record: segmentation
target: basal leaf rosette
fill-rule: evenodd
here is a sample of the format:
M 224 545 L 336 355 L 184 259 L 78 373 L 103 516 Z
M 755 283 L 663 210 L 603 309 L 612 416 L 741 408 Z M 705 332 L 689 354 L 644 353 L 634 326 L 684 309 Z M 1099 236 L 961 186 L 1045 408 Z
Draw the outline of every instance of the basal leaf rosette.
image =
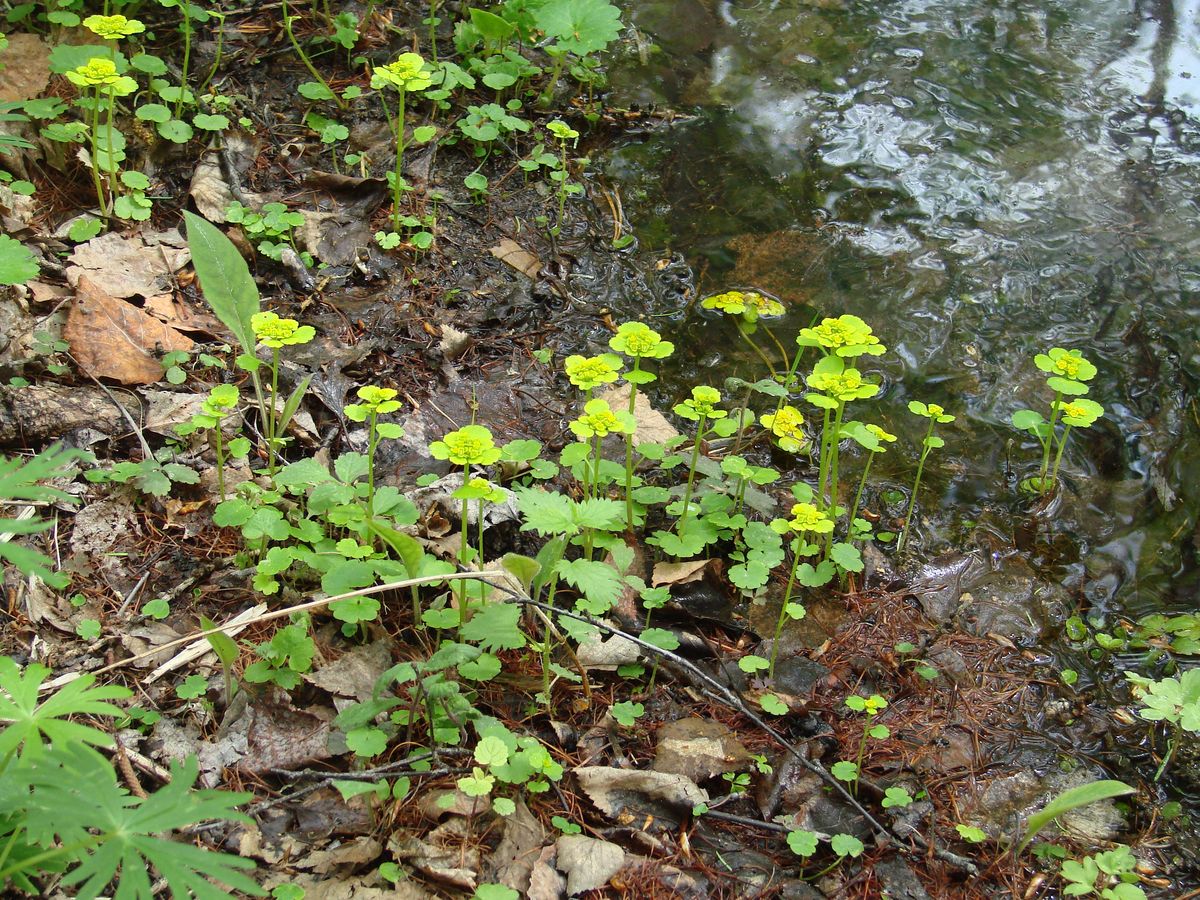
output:
M 344 407 L 344 413 L 348 419 L 358 422 L 362 422 L 372 415 L 380 415 L 394 412 L 400 409 L 402 405 L 400 401 L 393 399 L 399 394 L 395 389 L 383 388 L 376 386 L 368 385 L 358 388 L 356 394 L 363 403 L 359 404 L 350 404 Z
M 802 347 L 818 347 L 829 353 L 840 357 L 851 358 L 863 355 L 871 355 L 875 356 L 883 354 L 886 350 L 868 324 L 858 316 L 845 314 L 836 318 L 825 318 L 818 326 L 801 329 L 795 343 Z
M 619 377 L 622 364 L 620 358 L 614 354 L 603 354 L 598 356 L 586 357 L 579 355 L 568 356 L 564 362 L 565 370 L 572 385 L 584 391 L 590 391 L 601 385 L 614 382 Z
M 728 415 L 727 411 L 717 408 L 716 404 L 721 403 L 721 396 L 718 390 L 710 386 L 701 385 L 692 388 L 692 397 L 673 407 L 673 411 L 678 415 L 691 421 L 708 420 L 723 418 Z
M 1085 382 L 1090 381 L 1097 373 L 1097 367 L 1081 355 L 1081 351 L 1054 347 L 1044 354 L 1036 354 L 1035 365 L 1042 371 L 1048 374 L 1047 385 L 1054 390 L 1063 394 L 1075 396 L 1086 394 L 1089 389 Z
M 499 460 L 502 451 L 495 446 L 491 432 L 486 427 L 478 425 L 469 425 L 444 435 L 443 440 L 431 443 L 429 447 L 431 455 L 436 459 L 447 460 L 457 465 L 490 465 Z
M 404 92 L 423 90 L 432 84 L 431 73 L 426 71 L 424 58 L 419 53 L 409 52 L 401 55 L 393 62 L 374 68 L 371 77 L 371 87 L 378 90 L 388 86 Z
M 1064 400 L 1053 405 L 1059 414 L 1061 423 L 1068 426 L 1085 428 L 1089 427 L 1096 421 L 1104 415 L 1104 409 L 1102 405 L 1087 398 L 1076 398 L 1071 400 Z
M 311 326 L 302 326 L 294 319 L 282 318 L 273 312 L 258 312 L 251 317 L 251 326 L 258 343 L 269 348 L 277 349 L 285 346 L 306 344 L 315 337 L 315 329 Z
M 118 14 L 114 15 L 93 15 L 84 19 L 82 24 L 101 38 L 107 40 L 117 40 L 145 32 L 145 24 L 135 19 L 130 19 L 123 15 Z
M 127 96 L 137 90 L 137 82 L 131 77 L 120 75 L 115 64 L 111 59 L 100 57 L 92 57 L 87 63 L 66 72 L 66 76 L 75 86 L 105 88 L 106 92 L 118 97 Z
M 776 412 L 763 415 L 759 421 L 778 441 L 780 448 L 788 452 L 798 452 L 806 445 L 808 440 L 802 429 L 804 424 L 804 418 L 800 411 L 789 405 L 784 405 Z
M 636 419 L 625 411 L 614 412 L 606 401 L 601 399 L 594 399 L 586 403 L 583 415 L 569 423 L 570 430 L 581 439 L 596 437 L 602 438 L 612 434 L 633 434 L 636 430 Z

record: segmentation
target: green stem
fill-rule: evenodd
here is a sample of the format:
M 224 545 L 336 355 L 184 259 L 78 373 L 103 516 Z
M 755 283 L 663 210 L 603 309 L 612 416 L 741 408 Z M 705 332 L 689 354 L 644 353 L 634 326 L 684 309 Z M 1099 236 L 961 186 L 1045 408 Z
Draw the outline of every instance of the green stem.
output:
M 435 64 L 438 60 L 438 51 L 436 38 L 437 10 L 438 0 L 431 0 L 430 4 L 429 25 L 429 38 L 431 58 Z
M 1054 488 L 1068 436 L 1071 430 L 1072 426 L 1066 425 L 1063 433 L 1059 441 L 1058 447 L 1049 480 L 1049 485 L 1051 490 Z
M 789 574 L 785 595 L 777 621 L 773 639 L 771 656 L 769 662 L 768 677 L 773 680 L 780 643 L 780 639 L 786 616 L 787 607 L 790 602 L 800 559 L 799 553 L 795 552 L 799 547 L 800 538 L 798 536 L 793 543 L 793 562 Z
M 219 68 L 223 58 L 224 44 L 224 30 L 223 28 L 224 20 L 223 16 L 218 15 L 218 24 L 216 30 L 216 45 L 214 61 L 205 78 L 199 87 L 197 93 L 204 94 L 214 78 Z
M 305 67 L 315 80 L 323 86 L 333 98 L 339 109 L 345 111 L 347 107 L 345 101 L 332 90 L 326 80 L 315 68 L 294 34 L 286 0 L 282 0 L 283 21 L 285 32 Z
M 777 371 L 773 363 L 757 343 L 754 342 L 744 329 L 745 328 L 740 317 L 735 320 L 738 333 L 742 338 L 754 351 L 759 358 L 764 362 L 773 378 L 777 377 Z
M 1051 417 L 1048 428 L 1048 435 L 1043 447 L 1044 451 L 1039 478 L 1039 492 L 1043 495 L 1048 494 L 1049 487 L 1046 481 L 1050 463 L 1051 450 L 1054 442 L 1055 428 L 1059 414 L 1062 395 L 1061 391 L 1057 391 L 1051 406 Z
M 818 473 L 816 499 L 818 507 L 823 509 L 826 505 L 826 485 L 828 458 L 828 442 L 830 426 L 830 410 L 826 408 L 823 412 L 823 420 L 819 451 Z
M 560 146 L 560 168 L 563 178 L 559 183 L 559 202 L 557 224 L 557 230 L 561 233 L 565 211 L 568 181 L 567 154 L 567 140 L 564 138 L 559 140 Z
M 224 453 L 222 428 L 220 419 L 218 419 L 215 431 L 215 448 L 217 463 L 217 475 L 220 501 L 224 502 L 226 495 L 224 465 Z
M 829 463 L 830 485 L 830 497 L 832 516 L 836 522 L 838 506 L 839 453 L 841 430 L 844 415 L 845 403 L 839 402 L 835 415 L 830 441 L 830 459 Z M 831 530 L 827 537 L 825 559 L 829 559 L 834 541 L 834 534 Z
M 1176 748 L 1173 734 L 1168 740 L 1168 750 L 1156 772 L 1153 781 L 1157 782 L 1161 777 L 1173 755 Z
M 677 534 L 681 540 L 684 536 L 688 518 L 696 468 L 707 422 L 707 416 L 701 414 L 694 444 L 680 517 L 677 527 Z
M 632 534 L 634 526 L 634 512 L 632 494 L 633 470 L 633 448 L 634 434 L 628 432 L 625 436 L 626 457 L 625 462 L 625 491 L 627 531 Z M 635 416 L 637 392 L 637 386 L 635 382 L 629 382 L 630 388 L 630 395 L 627 411 L 630 416 Z M 633 357 L 633 373 L 640 372 L 640 357 Z
M 277 413 L 279 355 L 279 348 L 272 347 L 272 365 L 268 415 L 267 419 L 268 427 L 268 464 L 269 474 L 273 477 L 276 471 Z
M 106 169 L 110 193 L 115 194 L 120 192 L 121 183 L 119 178 L 114 177 L 116 172 L 116 164 L 113 145 L 113 124 L 115 101 L 112 87 L 110 85 L 106 98 L 107 102 L 106 121 L 107 157 L 108 165 Z
M 375 467 L 375 454 L 379 439 L 377 432 L 377 412 L 373 411 L 370 413 L 369 428 L 368 457 L 368 494 L 366 502 L 366 508 L 368 520 L 374 519 L 373 506 L 375 487 L 374 471 Z
M 550 650 L 552 637 L 551 632 L 551 618 L 547 616 L 543 635 L 542 658 L 543 694 L 548 710 L 551 706 L 550 693 Z M 549 584 L 548 594 L 546 603 L 552 610 L 555 602 L 558 577 L 556 574 Z
M 785 367 L 790 373 L 791 369 L 791 364 L 787 352 L 777 337 L 769 327 L 760 322 L 763 329 L 770 338 L 780 352 Z
M 876 452 L 868 450 L 869 454 L 862 473 L 848 521 L 848 525 L 849 533 L 852 534 L 854 524 L 860 505 L 861 500 L 869 472 Z
M 101 215 L 107 218 L 109 213 L 104 186 L 99 171 L 99 160 L 98 137 L 101 95 L 100 88 L 97 86 L 95 94 L 90 135 L 90 143 L 92 156 L 91 167 L 94 184 L 96 188 Z
M 186 92 L 189 78 L 189 73 L 191 42 L 191 22 L 189 6 L 189 0 L 180 0 L 178 5 L 183 15 L 182 25 L 184 40 L 184 46 L 181 70 L 181 82 L 180 93 L 175 105 L 174 118 L 179 119 Z
M 897 553 L 902 552 L 905 546 L 911 525 L 915 507 L 917 493 L 922 476 L 925 463 L 931 449 L 928 445 L 928 438 L 932 436 L 935 420 L 931 418 L 926 434 L 914 482 L 908 510 L 906 515 L 904 528 L 897 546 Z
M 400 228 L 400 203 L 402 180 L 403 157 L 405 146 L 404 141 L 406 93 L 405 89 L 400 89 L 397 110 L 397 120 L 395 124 L 396 150 L 393 190 L 393 213 L 392 217 L 393 229 L 398 232 Z
M 461 502 L 460 519 L 460 543 L 459 560 L 461 567 L 466 570 L 468 562 L 469 535 L 468 514 L 468 500 L 464 497 Z M 459 633 L 466 624 L 467 601 L 467 592 L 465 580 L 461 580 L 457 588 L 459 608 Z M 465 464 L 463 472 L 463 485 L 464 491 L 470 479 L 470 464 Z

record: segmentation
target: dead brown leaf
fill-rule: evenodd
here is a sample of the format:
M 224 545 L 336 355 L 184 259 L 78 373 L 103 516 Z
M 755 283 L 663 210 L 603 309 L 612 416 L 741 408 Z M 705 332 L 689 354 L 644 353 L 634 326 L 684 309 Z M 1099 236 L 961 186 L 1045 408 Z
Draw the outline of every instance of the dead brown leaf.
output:
M 573 896 L 603 887 L 625 864 L 626 852 L 616 844 L 582 835 L 562 835 L 557 842 L 557 868 L 567 875 L 567 895 Z
M 251 717 L 247 733 L 247 752 L 238 765 L 248 772 L 260 772 L 272 769 L 289 769 L 296 766 L 328 758 L 332 755 L 328 747 L 330 723 L 334 717 L 333 711 L 319 708 L 300 710 L 274 703 L 260 702 L 250 707 L 249 713 Z
M 660 562 L 653 567 L 652 583 L 655 587 L 663 585 L 684 584 L 702 580 L 705 569 L 712 560 L 706 559 L 702 559 L 673 563 Z
M 165 293 L 148 298 L 143 307 L 145 311 L 175 329 L 184 332 L 200 333 L 213 338 L 226 333 L 224 328 L 212 315 L 197 310 L 181 298 L 171 293 Z
M 70 345 L 72 354 L 85 373 L 97 378 L 109 378 L 125 384 L 152 384 L 163 378 L 164 370 L 158 357 L 167 351 L 192 349 L 193 341 L 134 306 L 110 295 L 88 277 L 79 277 L 76 298 L 70 309 L 64 335 Z
M 390 640 L 384 639 L 354 649 L 332 662 L 304 675 L 304 680 L 336 696 L 353 698 L 363 701 L 370 699 L 375 683 L 381 674 L 391 665 Z
M 76 247 L 68 262 L 66 277 L 71 286 L 77 285 L 81 277 L 87 277 L 103 291 L 112 297 L 123 298 L 135 296 L 152 297 L 172 288 L 172 275 L 188 263 L 190 256 L 182 237 L 175 231 L 156 234 L 126 238 L 114 232 L 108 232 Z
M 536 279 L 542 265 L 538 258 L 511 239 L 504 238 L 497 245 L 489 249 L 489 253 L 493 256 L 531 279 Z

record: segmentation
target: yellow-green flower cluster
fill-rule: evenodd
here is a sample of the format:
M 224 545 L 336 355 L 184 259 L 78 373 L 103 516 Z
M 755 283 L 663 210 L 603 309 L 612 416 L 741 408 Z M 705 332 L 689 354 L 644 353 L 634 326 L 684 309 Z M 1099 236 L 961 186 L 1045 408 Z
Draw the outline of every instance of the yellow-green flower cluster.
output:
M 806 379 L 809 386 L 843 403 L 855 399 L 872 396 L 878 392 L 878 386 L 863 379 L 861 372 L 855 368 L 851 367 L 838 372 L 815 372 Z
M 264 346 L 275 349 L 290 345 L 298 345 L 310 342 L 315 336 L 315 328 L 306 325 L 302 326 L 294 319 L 279 317 L 275 312 L 258 312 L 251 317 L 251 326 L 258 343 Z
M 82 24 L 101 38 L 107 40 L 119 40 L 145 31 L 145 24 L 135 19 L 129 19 L 123 15 L 118 14 L 114 15 L 93 15 L 84 19 Z
M 457 465 L 489 465 L 499 460 L 501 453 L 500 449 L 495 446 L 491 432 L 487 428 L 477 425 L 467 425 L 444 436 L 443 440 L 431 443 L 429 448 L 432 456 L 437 459 L 448 460 Z
M 105 87 L 107 92 L 119 97 L 128 95 L 137 90 L 137 82 L 132 78 L 120 75 L 115 64 L 110 58 L 94 57 L 75 69 L 66 72 L 67 79 L 79 87 Z
M 1089 427 L 1105 413 L 1102 405 L 1087 398 L 1077 398 L 1069 401 L 1060 401 L 1055 407 L 1059 412 L 1063 424 L 1073 427 Z
M 1090 381 L 1097 373 L 1097 367 L 1086 359 L 1079 350 L 1066 350 L 1055 346 L 1046 353 L 1035 356 L 1035 363 L 1040 370 L 1048 374 L 1047 383 L 1053 389 L 1061 393 L 1076 396 L 1088 393 L 1089 389 L 1085 382 Z
M 800 411 L 789 405 L 784 405 L 776 412 L 763 415 L 760 420 L 762 425 L 774 436 L 778 439 L 779 445 L 782 449 L 788 452 L 798 452 L 807 444 L 807 438 L 802 429 L 804 419 Z
M 614 412 L 606 401 L 599 399 L 592 399 L 585 405 L 583 415 L 569 423 L 570 430 L 582 439 L 594 437 L 602 438 L 614 433 L 633 434 L 636 429 L 636 419 L 626 412 Z
M 868 423 L 863 427 L 879 441 L 879 446 L 872 451 L 875 452 L 885 452 L 886 448 L 883 443 L 893 443 L 897 440 L 897 436 L 874 424 Z
M 579 138 L 579 132 L 561 120 L 554 120 L 545 125 L 551 134 L 561 141 L 573 140 Z
M 779 301 L 755 291 L 744 291 L 732 290 L 704 299 L 701 304 L 702 308 L 718 310 L 729 315 L 743 316 L 751 320 L 764 316 L 778 316 L 784 314 L 784 307 Z
M 721 402 L 720 393 L 713 387 L 700 385 L 692 388 L 692 395 L 690 399 L 684 401 L 673 408 L 674 412 L 682 417 L 693 421 L 718 419 L 727 416 L 727 411 L 717 408 L 716 404 Z
M 402 54 L 393 62 L 374 68 L 371 77 L 371 88 L 378 89 L 389 86 L 401 91 L 411 91 L 422 90 L 430 86 L 432 82 L 431 76 L 425 69 L 425 60 L 420 54 L 412 52 Z
M 383 388 L 376 386 L 368 385 L 358 388 L 356 393 L 359 399 L 364 401 L 360 404 L 350 404 L 344 407 L 344 415 L 353 421 L 362 422 L 372 415 L 380 415 L 394 412 L 400 409 L 403 404 L 398 400 L 394 399 L 399 394 L 395 389 Z
M 590 391 L 603 384 L 615 382 L 620 373 L 621 361 L 615 354 L 603 354 L 595 357 L 584 357 L 580 355 L 572 355 L 567 357 L 564 364 L 567 375 L 572 384 L 581 390 Z
M 825 318 L 818 326 L 801 329 L 796 343 L 801 346 L 815 346 L 838 356 L 850 358 L 862 355 L 882 355 L 886 350 L 868 324 L 858 316 L 846 314 L 836 318 Z
M 947 413 L 941 405 L 934 403 L 926 404 L 920 401 L 910 401 L 908 405 L 909 410 L 915 414 L 943 424 L 955 421 L 955 416 Z
M 809 532 L 819 534 L 832 533 L 835 523 L 826 514 L 811 503 L 803 502 L 792 505 L 791 512 L 792 517 L 787 523 L 791 530 L 798 532 Z
M 629 357 L 637 358 L 662 359 L 672 354 L 675 348 L 671 342 L 663 340 L 660 334 L 642 322 L 626 322 L 619 326 L 616 334 L 609 341 L 610 348 Z

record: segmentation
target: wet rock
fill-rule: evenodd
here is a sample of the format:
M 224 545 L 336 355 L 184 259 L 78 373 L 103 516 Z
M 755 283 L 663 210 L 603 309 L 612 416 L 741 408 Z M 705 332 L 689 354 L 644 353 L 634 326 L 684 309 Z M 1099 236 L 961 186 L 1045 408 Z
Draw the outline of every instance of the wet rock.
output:
M 1031 768 L 991 781 L 974 798 L 965 798 L 962 807 L 965 819 L 994 837 L 1018 835 L 1029 816 L 1043 808 L 1053 798 L 1070 789 L 1108 777 L 1099 770 L 1082 767 L 1066 773 L 1055 767 L 1055 761 L 1049 759 L 1045 762 L 1050 769 L 1044 777 Z M 1115 839 L 1124 828 L 1124 820 L 1112 799 L 1095 802 L 1063 814 L 1055 820 L 1061 831 L 1092 846 Z M 1042 834 L 1053 833 L 1055 826 L 1050 824 Z
M 697 783 L 719 775 L 744 769 L 750 761 L 750 754 L 727 726 L 715 721 L 696 718 L 688 718 L 666 724 L 658 730 L 656 756 L 652 766 L 654 771 L 681 775 Z
M 1065 589 L 1060 585 L 1041 580 L 1023 559 L 1014 557 L 1005 561 L 1003 568 L 974 582 L 959 598 L 959 606 L 954 616 L 954 624 L 967 633 L 982 637 L 991 634 L 1001 635 L 1021 647 L 1034 646 L 1043 635 L 1060 627 L 1065 620 L 1071 605 Z
M 816 686 L 830 674 L 830 669 L 804 656 L 795 656 L 778 660 L 775 671 L 774 685 L 781 691 L 793 696 L 802 698 L 810 696 Z
M 966 661 L 959 652 L 952 647 L 944 643 L 938 642 L 931 646 L 925 653 L 925 660 L 932 666 L 937 669 L 938 673 L 959 687 L 966 687 L 975 684 L 976 676 L 969 668 Z
M 916 597 L 926 615 L 938 625 L 949 623 L 957 610 L 962 593 L 969 585 L 989 572 L 991 567 L 980 552 L 940 556 L 922 565 L 919 570 L 910 577 L 909 593 Z
M 876 863 L 873 870 L 880 882 L 886 896 L 894 900 L 929 900 L 929 896 L 919 879 L 900 857 L 890 859 Z

